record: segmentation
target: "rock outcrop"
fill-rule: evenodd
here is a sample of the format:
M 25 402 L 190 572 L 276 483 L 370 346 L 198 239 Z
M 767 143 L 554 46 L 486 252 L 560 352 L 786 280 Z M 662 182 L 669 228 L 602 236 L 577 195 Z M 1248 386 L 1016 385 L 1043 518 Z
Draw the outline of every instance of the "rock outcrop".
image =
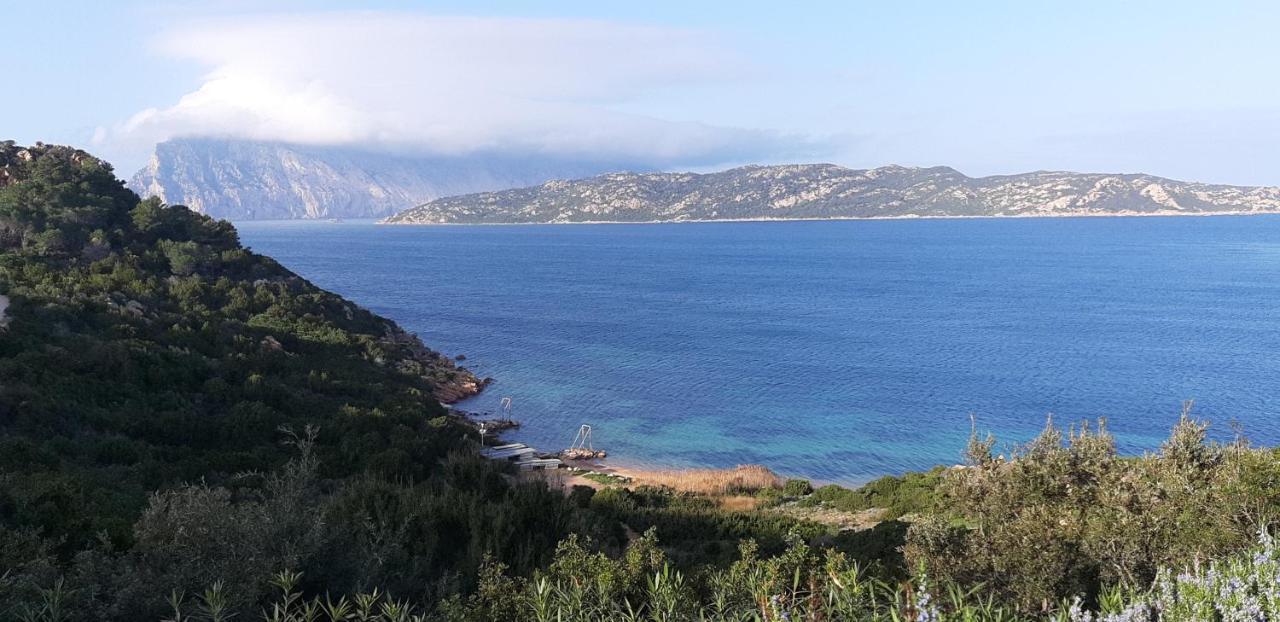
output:
M 465 367 L 458 366 L 452 359 L 425 346 L 419 337 L 405 331 L 396 325 L 389 323 L 384 340 L 408 354 L 405 358 L 395 363 L 402 372 L 421 375 L 431 381 L 434 391 L 434 397 L 442 403 L 451 404 L 478 394 L 492 381 L 488 378 L 481 379 Z

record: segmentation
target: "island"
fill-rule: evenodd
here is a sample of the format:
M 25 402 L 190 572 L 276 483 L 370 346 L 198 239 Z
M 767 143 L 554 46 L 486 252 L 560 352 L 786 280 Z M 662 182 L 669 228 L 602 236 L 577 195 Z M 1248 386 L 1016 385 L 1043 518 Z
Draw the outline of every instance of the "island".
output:
M 745 221 L 760 220 L 833 220 L 844 219 L 1255 214 L 1280 212 L 1280 188 L 1232 186 L 1178 181 L 1142 174 L 1092 174 L 1048 171 L 973 178 L 947 167 L 917 168 L 894 165 L 860 171 L 830 164 L 792 164 L 772 166 L 746 166 L 713 173 L 612 173 L 571 181 L 551 181 L 532 187 L 439 198 L 383 219 L 387 224 L 472 224 Z

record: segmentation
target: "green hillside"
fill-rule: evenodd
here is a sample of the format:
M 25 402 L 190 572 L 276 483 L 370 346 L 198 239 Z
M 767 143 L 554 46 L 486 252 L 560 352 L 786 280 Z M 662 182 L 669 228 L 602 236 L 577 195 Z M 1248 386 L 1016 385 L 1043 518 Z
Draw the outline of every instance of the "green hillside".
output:
M 9 578 L 52 571 L 21 557 L 38 558 L 51 568 L 84 561 L 113 581 L 129 574 L 150 594 L 136 596 L 110 581 L 99 596 L 111 606 L 146 611 L 168 592 L 164 574 L 177 573 L 173 587 L 195 589 L 237 560 L 190 535 L 195 531 L 235 545 L 264 570 L 245 574 L 244 583 L 261 582 L 281 564 L 301 568 L 309 556 L 327 556 L 351 567 L 334 569 L 325 585 L 355 587 L 379 574 L 363 565 L 394 567 L 387 559 L 410 558 L 393 581 L 423 595 L 477 564 L 486 551 L 526 570 L 547 561 L 551 548 L 570 528 L 568 505 L 557 495 L 539 487 L 512 484 L 471 453 L 465 430 L 446 417 L 436 397 L 457 397 L 475 389 L 476 378 L 382 319 L 243 248 L 232 225 L 137 196 L 125 189 L 108 164 L 72 148 L 40 145 L 26 148 L 0 142 L 0 293 L 9 299 L 0 346 L 0 570 L 12 566 Z M 310 542 L 281 542 L 283 531 L 310 521 Z M 183 484 L 198 485 L 169 496 L 150 496 Z

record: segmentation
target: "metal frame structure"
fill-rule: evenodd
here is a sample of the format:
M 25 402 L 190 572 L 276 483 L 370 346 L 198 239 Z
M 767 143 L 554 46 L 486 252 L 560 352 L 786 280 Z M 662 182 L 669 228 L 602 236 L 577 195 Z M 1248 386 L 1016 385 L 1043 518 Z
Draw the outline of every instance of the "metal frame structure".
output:
M 587 424 L 582 424 L 570 448 L 572 450 L 580 450 L 595 451 L 591 443 L 592 431 L 591 426 Z

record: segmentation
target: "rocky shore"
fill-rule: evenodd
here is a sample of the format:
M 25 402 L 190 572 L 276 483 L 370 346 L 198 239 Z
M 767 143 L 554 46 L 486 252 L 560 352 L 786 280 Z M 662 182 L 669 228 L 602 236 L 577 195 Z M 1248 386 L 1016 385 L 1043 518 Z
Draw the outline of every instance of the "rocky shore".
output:
M 440 403 L 451 404 L 476 395 L 492 382 L 492 378 L 481 378 L 465 367 L 459 365 L 452 359 L 427 347 L 419 337 L 405 331 L 397 325 L 391 324 L 387 330 L 383 341 L 404 352 L 405 357 L 396 362 L 396 366 L 404 372 L 423 376 L 431 382 L 434 388 L 434 396 Z

